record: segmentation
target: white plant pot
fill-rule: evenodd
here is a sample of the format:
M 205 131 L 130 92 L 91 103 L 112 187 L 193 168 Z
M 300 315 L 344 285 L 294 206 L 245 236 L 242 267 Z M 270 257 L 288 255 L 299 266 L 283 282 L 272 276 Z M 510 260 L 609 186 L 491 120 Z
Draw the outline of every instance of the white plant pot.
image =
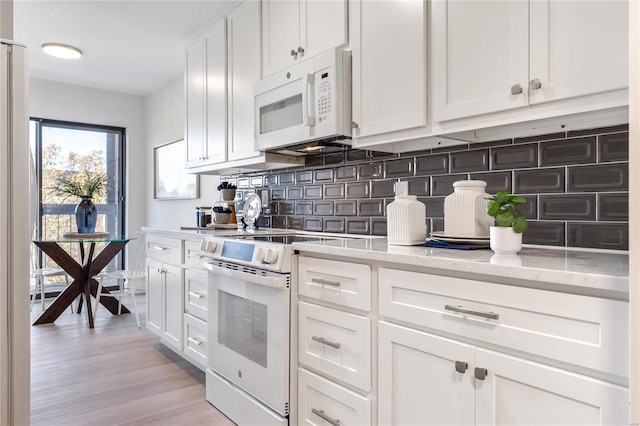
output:
M 490 248 L 497 254 L 506 255 L 518 253 L 522 247 L 522 233 L 515 233 L 511 227 L 506 227 L 490 226 Z

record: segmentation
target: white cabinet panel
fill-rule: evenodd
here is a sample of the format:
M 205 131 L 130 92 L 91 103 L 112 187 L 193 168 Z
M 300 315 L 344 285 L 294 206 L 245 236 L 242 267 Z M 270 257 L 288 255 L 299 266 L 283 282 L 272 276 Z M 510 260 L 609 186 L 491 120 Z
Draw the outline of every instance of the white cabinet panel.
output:
M 163 290 L 164 278 L 161 272 L 162 262 L 147 258 L 146 262 L 147 292 L 147 328 L 155 334 L 161 337 L 163 324 L 164 312 Z
M 371 425 L 371 401 L 367 398 L 357 394 L 303 369 L 298 369 L 298 425 L 311 425 L 326 426 L 331 424 L 335 425 L 356 426 Z
M 474 425 L 474 405 L 475 393 L 473 385 L 473 365 L 475 357 L 475 348 L 469 345 L 388 323 L 379 322 L 378 368 L 379 380 L 379 415 L 378 420 L 380 425 Z M 458 365 L 460 371 L 456 371 L 456 361 Z
M 204 156 L 204 165 L 222 162 L 226 160 L 227 119 L 226 108 L 227 82 L 226 78 L 227 66 L 226 35 L 226 20 L 222 19 L 205 33 L 206 49 L 206 134 Z
M 259 152 L 254 150 L 254 106 L 253 84 L 260 79 L 261 69 L 260 38 L 260 2 L 248 1 L 236 8 L 227 16 L 228 22 L 228 91 L 227 110 L 229 114 L 229 131 L 227 144 L 228 150 L 228 160 L 236 160 L 259 156 Z
M 208 291 L 207 274 L 196 272 L 189 270 L 185 270 L 185 289 L 184 300 L 185 312 L 190 314 L 205 321 L 208 321 Z
M 164 277 L 164 319 L 162 341 L 181 351 L 182 347 L 183 317 L 184 308 L 183 297 L 183 269 L 174 265 L 163 264 L 162 269 Z
M 427 39 L 426 2 L 419 0 L 387 1 L 365 1 L 351 1 L 353 19 L 351 33 L 357 39 L 352 42 L 353 56 L 353 121 L 359 126 L 354 130 L 356 138 L 425 126 L 427 125 L 427 54 L 426 43 Z
M 530 103 L 533 104 L 624 88 L 628 87 L 628 2 L 616 0 L 608 1 L 578 1 L 537 0 L 530 2 L 531 18 L 531 63 L 530 80 L 539 79 L 541 84 L 540 89 L 530 91 Z
M 304 257 L 299 257 L 299 294 L 321 300 L 370 312 L 371 306 L 371 269 L 370 265 Z
M 325 51 L 345 44 L 347 40 L 347 0 L 263 0 L 262 5 L 262 55 L 263 77 L 267 77 L 296 63 L 312 57 Z
M 298 308 L 298 352 L 299 362 L 329 376 L 367 391 L 371 390 L 371 319 L 360 316 L 306 303 L 300 302 Z
M 207 348 L 208 344 L 207 339 L 207 335 L 208 331 L 207 327 L 207 323 L 189 315 L 185 315 L 184 320 L 184 353 L 202 369 L 205 369 L 207 365 Z
M 432 45 L 434 59 L 431 66 L 433 77 L 434 104 L 433 119 L 439 121 L 527 106 L 527 97 L 520 94 L 511 94 L 511 86 L 525 94 L 528 86 L 528 67 L 529 19 L 528 2 L 522 1 L 433 1 L 432 22 L 434 38 Z
M 206 87 L 205 64 L 206 60 L 205 45 L 205 40 L 201 39 L 196 39 L 186 46 L 185 82 L 186 108 L 186 167 L 192 167 L 202 165 L 202 160 L 206 128 L 206 103 L 205 99 L 206 93 Z
M 627 346 L 628 336 L 627 316 L 628 312 L 628 302 L 489 283 L 457 278 L 381 268 L 379 272 L 380 304 L 380 315 L 459 336 L 472 339 L 554 359 L 622 377 L 628 377 L 628 353 L 619 349 Z M 466 314 L 455 310 L 469 310 L 479 314 Z M 484 318 L 481 314 L 494 314 L 496 318 Z
M 476 380 L 476 408 L 477 424 L 490 425 L 615 425 L 628 424 L 628 390 L 624 388 L 558 369 L 494 352 L 481 349 L 476 350 L 476 364 L 478 368 L 486 369 L 488 374 L 484 380 Z

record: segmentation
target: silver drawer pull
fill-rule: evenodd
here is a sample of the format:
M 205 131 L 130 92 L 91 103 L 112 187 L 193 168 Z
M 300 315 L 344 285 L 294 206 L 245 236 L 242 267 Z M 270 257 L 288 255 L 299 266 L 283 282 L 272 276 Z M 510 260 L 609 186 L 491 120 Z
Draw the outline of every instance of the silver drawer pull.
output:
M 316 284 L 327 285 L 335 287 L 340 287 L 340 282 L 338 281 L 333 281 L 317 278 L 313 278 L 312 277 L 311 282 Z
M 204 343 L 197 339 L 192 337 L 188 337 L 188 341 L 198 346 L 203 345 L 201 344 Z
M 189 291 L 188 294 L 190 296 L 194 297 L 198 299 L 200 299 L 204 297 L 205 296 L 201 294 L 196 292 Z
M 153 248 L 154 250 L 163 251 L 167 250 L 167 248 L 159 246 L 153 246 Z
M 191 254 L 187 257 L 197 259 L 202 259 L 204 256 L 200 254 L 191 253 Z
M 329 346 L 333 348 L 338 349 L 340 348 L 340 343 L 337 343 L 329 341 L 324 338 L 316 336 L 312 336 L 312 341 L 315 341 L 324 345 Z
M 333 419 L 325 414 L 323 410 L 319 410 L 315 408 L 312 408 L 312 413 L 320 417 L 324 420 L 330 423 L 334 426 L 338 426 L 342 423 L 337 419 Z
M 450 305 L 445 305 L 445 310 L 451 311 L 459 313 L 472 315 L 490 319 L 497 320 L 499 319 L 499 314 L 492 312 L 486 312 L 476 311 L 471 309 L 465 308 L 459 305 L 458 306 Z

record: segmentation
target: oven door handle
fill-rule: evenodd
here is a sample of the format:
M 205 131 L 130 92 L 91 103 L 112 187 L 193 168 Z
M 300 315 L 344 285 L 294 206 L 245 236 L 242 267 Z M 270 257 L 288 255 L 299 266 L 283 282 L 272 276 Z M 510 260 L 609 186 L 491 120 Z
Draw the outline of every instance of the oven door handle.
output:
M 275 288 L 286 288 L 286 281 L 284 278 L 280 278 L 269 276 L 265 276 L 242 272 L 217 266 L 203 261 L 202 267 L 208 271 L 215 274 L 226 276 L 250 283 Z

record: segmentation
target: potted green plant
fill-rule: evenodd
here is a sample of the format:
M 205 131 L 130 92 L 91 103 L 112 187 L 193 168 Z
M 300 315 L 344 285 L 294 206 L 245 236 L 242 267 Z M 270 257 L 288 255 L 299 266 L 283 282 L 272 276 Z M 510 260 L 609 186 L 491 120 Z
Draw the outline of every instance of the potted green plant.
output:
M 95 232 L 97 217 L 96 208 L 92 198 L 105 195 L 108 188 L 108 179 L 106 173 L 100 172 L 91 172 L 85 169 L 84 171 L 72 173 L 66 173 L 57 177 L 54 185 L 51 189 L 64 200 L 73 197 L 82 199 L 75 208 L 76 222 L 79 233 L 91 233 Z
M 515 254 L 520 251 L 522 244 L 522 234 L 528 227 L 527 219 L 518 207 L 528 202 L 525 198 L 505 192 L 498 192 L 495 196 L 488 198 L 487 213 L 491 216 L 495 218 L 496 226 L 490 226 L 490 248 L 497 254 Z

